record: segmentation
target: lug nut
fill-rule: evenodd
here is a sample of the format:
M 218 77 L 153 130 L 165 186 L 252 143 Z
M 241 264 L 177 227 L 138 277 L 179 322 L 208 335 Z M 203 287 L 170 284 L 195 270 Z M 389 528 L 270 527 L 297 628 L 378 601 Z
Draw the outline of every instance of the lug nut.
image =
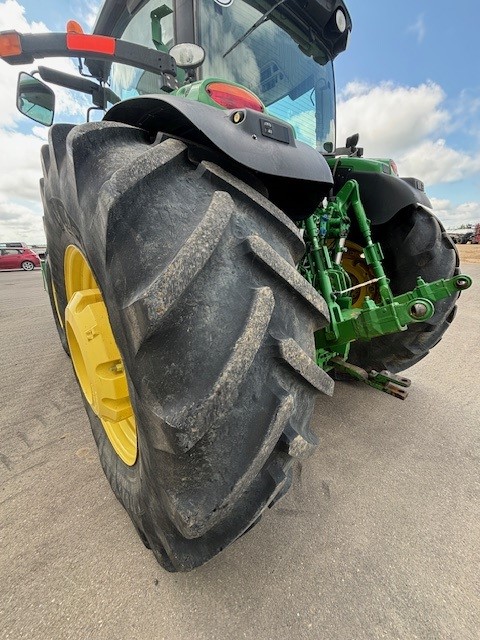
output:
M 409 314 L 410 312 L 411 317 L 415 318 L 416 319 L 420 319 L 424 317 L 427 313 L 428 309 L 426 305 L 422 303 L 415 303 L 410 309 Z

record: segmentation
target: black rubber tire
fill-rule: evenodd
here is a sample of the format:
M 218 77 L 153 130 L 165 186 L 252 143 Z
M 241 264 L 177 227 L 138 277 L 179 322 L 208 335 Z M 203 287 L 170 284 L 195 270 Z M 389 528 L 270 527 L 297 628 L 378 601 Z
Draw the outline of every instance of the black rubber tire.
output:
M 456 247 L 437 218 L 430 212 L 420 207 L 410 207 L 399 213 L 386 224 L 372 227 L 373 240 L 380 242 L 385 256 L 384 266 L 394 295 L 398 295 L 414 289 L 418 275 L 428 282 L 443 278 L 449 278 L 459 273 L 459 259 Z M 406 331 L 380 337 L 367 342 L 353 342 L 348 360 L 353 363 L 368 370 L 388 370 L 394 373 L 405 370 L 420 361 L 439 342 L 455 316 L 458 293 L 435 303 L 435 312 L 430 320 L 409 325 Z
M 52 273 L 62 314 L 66 304 L 62 256 L 70 243 L 83 251 L 100 287 L 127 374 L 130 396 L 136 419 L 139 451 L 136 463 L 129 467 L 116 455 L 96 415 L 84 399 L 105 474 L 143 539 L 165 569 L 184 572 L 205 563 L 250 528 L 290 481 L 292 462 L 313 452 L 317 443 L 308 426 L 317 393 L 333 393 L 333 382 L 314 362 L 314 331 L 326 325 L 328 313 L 324 301 L 294 268 L 305 249 L 295 225 L 262 195 L 209 161 L 191 162 L 186 144 L 171 138 L 155 145 L 143 130 L 108 121 L 77 126 L 55 125 L 50 131 L 50 146 L 43 151 L 45 223 Z
M 26 271 L 32 271 L 36 268 L 35 267 L 34 263 L 28 260 L 26 260 L 21 263 L 21 268 Z M 27 264 L 28 266 L 28 267 L 26 266 Z
M 70 353 L 64 328 L 60 322 L 56 307 L 54 295 L 52 287 L 52 277 L 50 261 L 48 254 L 45 257 L 44 270 L 45 268 L 45 281 L 53 316 L 56 328 L 63 348 L 67 355 L 70 357 Z M 41 190 L 43 193 L 43 181 L 42 179 Z

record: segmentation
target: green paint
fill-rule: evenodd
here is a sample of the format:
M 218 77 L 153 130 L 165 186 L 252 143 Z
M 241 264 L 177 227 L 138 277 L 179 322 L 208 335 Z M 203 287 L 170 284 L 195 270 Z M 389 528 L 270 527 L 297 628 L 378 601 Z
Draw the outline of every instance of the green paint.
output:
M 315 334 L 317 364 L 327 370 L 334 367 L 362 379 L 373 386 L 403 398 L 396 386 L 388 376 L 369 378 L 367 372 L 359 373 L 346 362 L 351 342 L 355 340 L 370 340 L 376 337 L 406 330 L 410 323 L 427 321 L 434 314 L 434 303 L 470 286 L 473 281 L 468 276 L 460 275 L 430 283 L 418 278 L 416 287 L 411 291 L 398 296 L 393 296 L 387 275 L 382 267 L 383 255 L 380 245 L 372 240 L 370 224 L 361 201 L 359 186 L 355 180 L 348 180 L 335 197 L 331 197 L 325 207 L 320 208 L 301 224 L 305 231 L 307 254 L 299 269 L 302 274 L 321 294 L 327 304 L 330 315 L 330 322 L 328 326 Z M 343 246 L 350 228 L 351 215 L 354 217 L 363 237 L 363 257 L 373 273 L 381 297 L 379 304 L 367 296 L 361 308 L 353 308 L 352 303 L 350 278 L 341 265 Z
M 269 115 L 268 110 L 260 99 L 249 89 L 239 84 L 229 81 L 228 82 L 220 78 L 208 78 L 203 80 L 183 85 L 173 92 L 172 95 L 174 95 L 196 101 L 216 108 L 220 110 L 228 110 L 213 100 L 208 93 L 207 88 L 211 83 L 217 82 L 247 90 L 251 94 L 255 96 L 263 107 L 263 112 L 265 115 Z M 291 124 L 286 121 L 283 121 L 286 126 L 290 127 L 294 138 L 296 138 L 295 128 Z
M 227 85 L 241 88 L 246 90 L 253 95 L 251 91 L 245 87 L 239 84 L 218 78 L 209 78 L 184 85 L 175 91 L 175 95 L 200 102 L 217 108 L 223 110 L 226 108 L 212 100 L 207 90 L 208 85 L 215 82 L 222 83 Z M 264 112 L 268 113 L 260 99 L 256 96 L 264 108 Z
M 354 156 L 350 157 L 344 157 L 324 156 L 332 171 L 335 171 L 340 168 L 346 168 L 354 171 L 376 173 L 393 174 L 390 164 L 390 159 L 373 159 Z
M 162 19 L 173 13 L 173 10 L 164 4 L 151 12 L 150 16 L 151 18 L 152 36 L 152 40 L 157 50 L 163 51 L 168 53 L 165 43 L 163 41 L 162 27 L 161 23 Z

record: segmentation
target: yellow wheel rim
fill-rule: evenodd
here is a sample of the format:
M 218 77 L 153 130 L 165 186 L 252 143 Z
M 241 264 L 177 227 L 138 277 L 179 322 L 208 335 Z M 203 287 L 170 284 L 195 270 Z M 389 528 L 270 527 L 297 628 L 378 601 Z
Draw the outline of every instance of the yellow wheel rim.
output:
M 347 241 L 345 246 L 347 250 L 344 254 L 342 260 L 342 266 L 350 277 L 352 286 L 355 286 L 364 282 L 374 279 L 375 275 L 370 267 L 362 256 L 363 252 L 362 247 L 355 243 Z M 378 302 L 380 300 L 378 287 L 376 283 L 372 283 L 351 291 L 352 299 L 352 304 L 354 308 L 361 308 L 367 296 Z
M 92 272 L 83 254 L 75 247 L 71 245 L 66 249 L 64 265 L 67 305 L 65 313 L 66 335 L 74 368 L 82 390 L 93 411 L 99 418 L 114 450 L 125 464 L 132 466 L 137 459 L 137 440 L 135 419 L 128 391 L 127 381 L 120 353 L 114 338 L 103 297 Z

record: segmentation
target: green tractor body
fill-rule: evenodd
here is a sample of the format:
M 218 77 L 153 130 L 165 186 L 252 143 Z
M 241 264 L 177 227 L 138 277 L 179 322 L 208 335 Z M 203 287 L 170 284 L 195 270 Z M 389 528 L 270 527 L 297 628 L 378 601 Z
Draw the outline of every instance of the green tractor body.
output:
M 308 426 L 316 392 L 332 394 L 332 377 L 345 375 L 403 399 L 410 381 L 397 374 L 421 359 L 440 339 L 455 315 L 455 299 L 472 281 L 460 273 L 456 249 L 433 214 L 421 180 L 399 177 L 393 160 L 364 158 L 355 135 L 337 149 L 333 59 L 346 48 L 352 23 L 342 0 L 194 0 L 146 1 L 106 0 L 91 36 L 71 22 L 65 34 L 0 33 L 0 57 L 14 65 L 59 55 L 79 58 L 79 77 L 40 66 L 37 72 L 44 81 L 91 95 L 94 108 L 106 111 L 102 121 L 78 125 L 54 124 L 42 153 L 44 177 L 41 183 L 48 248 L 45 277 L 59 336 L 73 363 L 106 475 L 144 541 L 168 570 L 188 570 L 205 562 L 249 529 L 289 489 L 294 461 L 313 452 L 317 441 Z M 54 120 L 53 90 L 32 75 L 21 73 L 16 104 L 22 113 L 48 126 Z

